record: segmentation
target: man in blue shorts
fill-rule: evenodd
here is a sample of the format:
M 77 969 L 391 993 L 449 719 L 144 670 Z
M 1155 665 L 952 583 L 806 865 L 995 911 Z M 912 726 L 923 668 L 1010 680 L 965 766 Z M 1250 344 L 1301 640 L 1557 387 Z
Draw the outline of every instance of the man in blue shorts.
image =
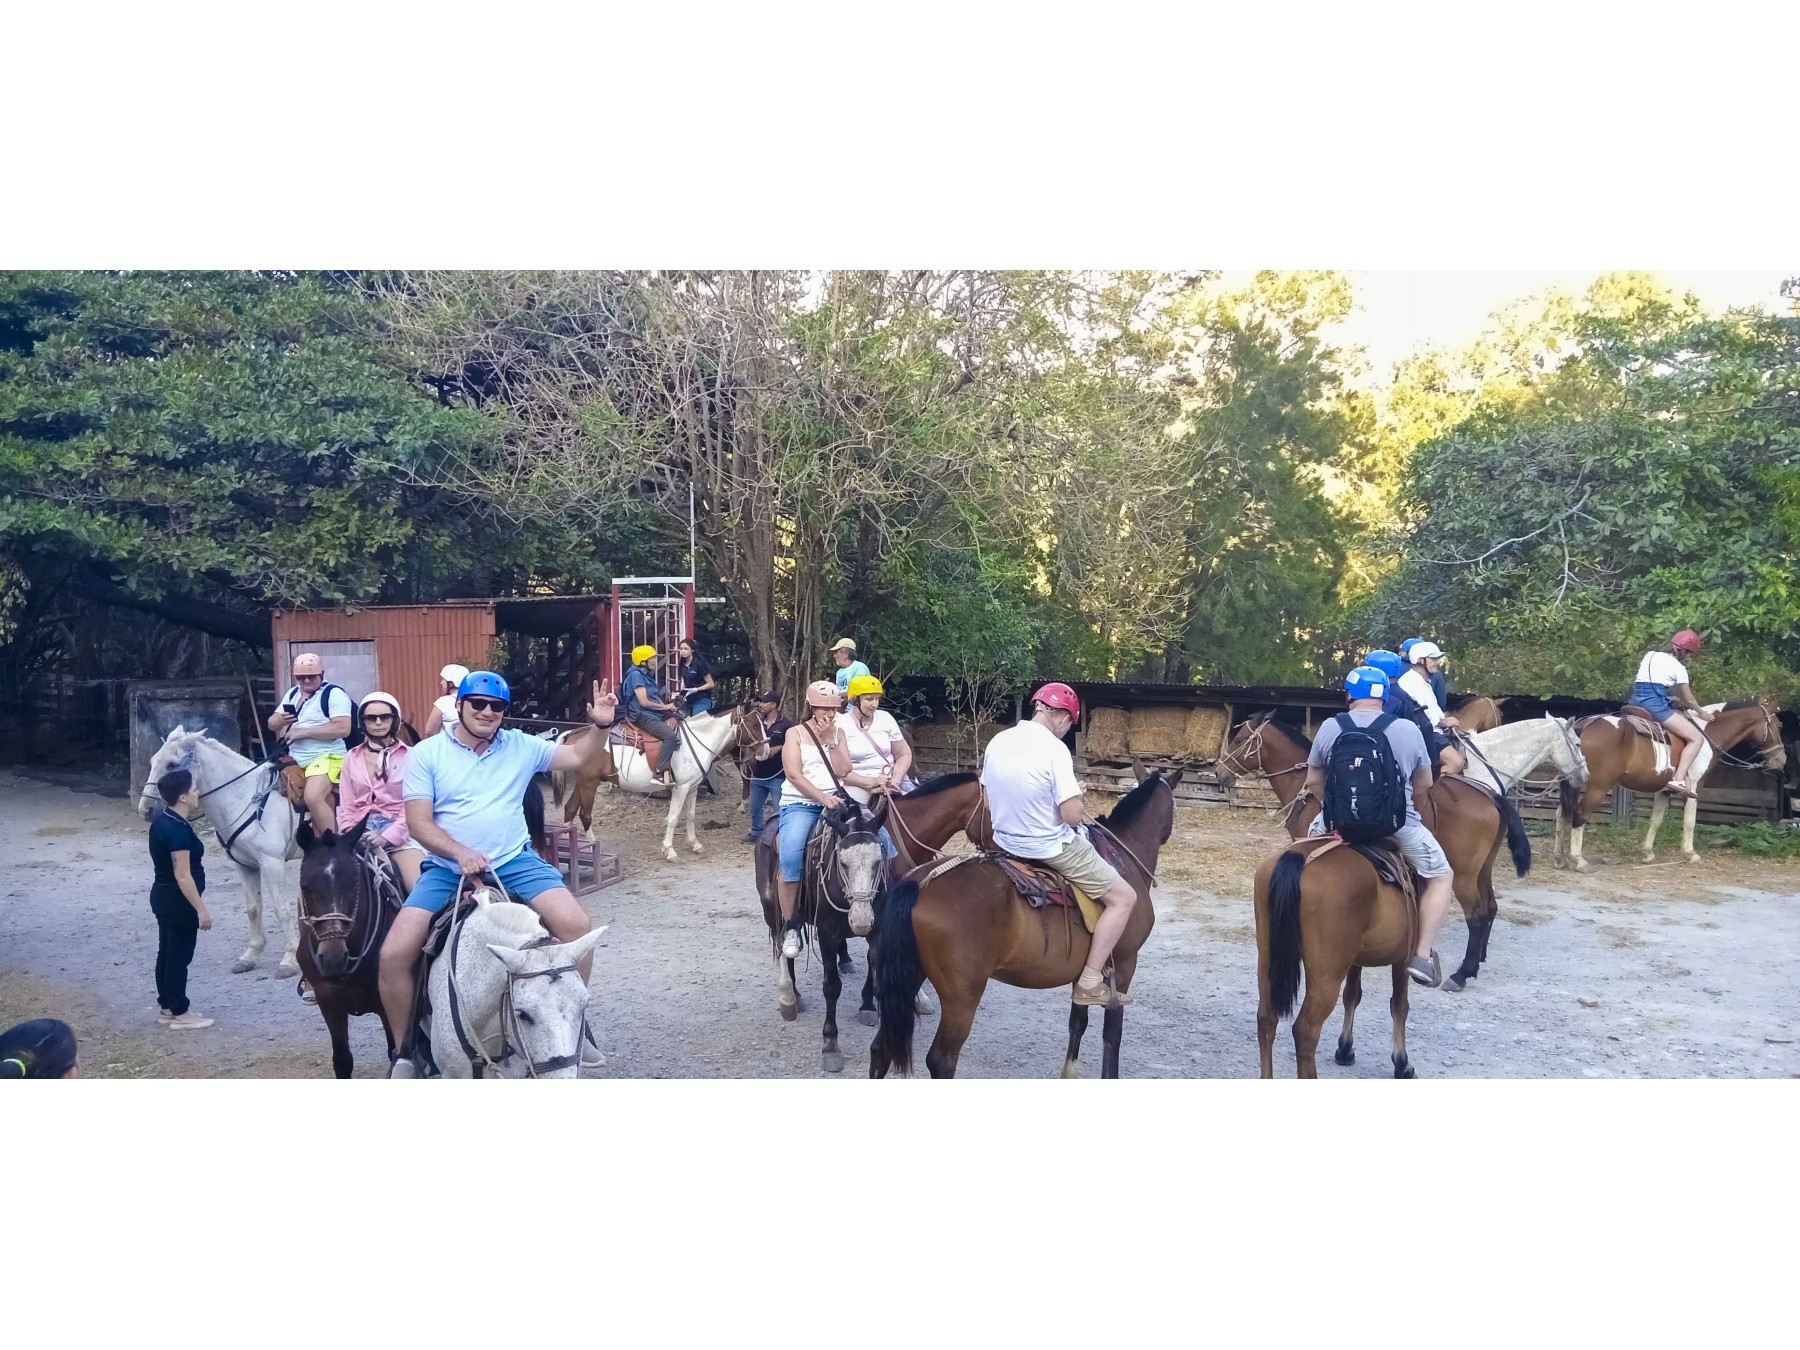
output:
M 508 683 L 497 673 L 476 670 L 462 679 L 456 694 L 456 715 L 439 735 L 422 740 L 408 755 L 403 793 L 408 832 L 430 855 L 381 949 L 379 980 L 383 1004 L 397 1038 L 405 1035 L 414 999 L 414 968 L 434 915 L 453 900 L 463 879 L 491 872 L 514 900 L 529 904 L 557 942 L 571 942 L 589 931 L 590 921 L 553 866 L 532 851 L 522 803 L 538 772 L 563 770 L 595 776 L 608 738 L 591 735 L 561 746 L 502 725 L 512 699 Z M 608 728 L 616 717 L 616 696 L 596 681 L 587 715 L 597 727 Z M 391 1077 L 417 1076 L 411 1062 L 397 1059 Z M 601 1062 L 584 1040 L 583 1065 Z M 592 957 L 580 961 L 580 976 L 587 981 Z

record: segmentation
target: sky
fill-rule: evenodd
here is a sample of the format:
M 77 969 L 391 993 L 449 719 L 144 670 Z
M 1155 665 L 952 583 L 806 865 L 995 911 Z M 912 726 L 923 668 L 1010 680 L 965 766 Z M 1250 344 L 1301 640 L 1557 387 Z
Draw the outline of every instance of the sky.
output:
M 1360 271 L 1351 270 L 1356 309 L 1349 318 L 1329 331 L 1338 342 L 1366 348 L 1370 379 L 1385 382 L 1393 362 L 1422 346 L 1463 346 L 1480 335 L 1488 316 L 1516 299 L 1558 287 L 1580 294 L 1601 271 Z M 1695 293 L 1710 312 L 1756 304 L 1779 313 L 1787 309 L 1778 289 L 1783 280 L 1800 272 L 1800 263 L 1791 271 L 1664 271 L 1655 273 L 1677 289 Z

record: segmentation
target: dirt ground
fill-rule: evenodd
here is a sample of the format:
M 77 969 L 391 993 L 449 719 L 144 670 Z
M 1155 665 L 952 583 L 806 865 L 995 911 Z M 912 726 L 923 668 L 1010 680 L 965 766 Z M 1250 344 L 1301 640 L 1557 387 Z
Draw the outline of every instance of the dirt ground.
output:
M 1464 994 L 1414 990 L 1407 1046 L 1420 1077 L 1800 1077 L 1800 865 L 1713 852 L 1696 865 L 1602 860 L 1581 877 L 1550 868 L 1547 840 L 1537 840 L 1539 865 L 1528 879 L 1503 878 L 1489 962 Z M 85 1073 L 118 1077 L 329 1077 L 329 1047 L 321 1018 L 273 973 L 280 936 L 253 973 L 228 973 L 248 936 L 237 874 L 208 835 L 213 932 L 201 934 L 189 986 L 195 1006 L 218 1020 L 205 1032 L 172 1033 L 156 1025 L 145 828 L 123 797 L 97 795 L 90 783 L 0 771 L 0 833 L 10 865 L 0 883 L 0 1027 L 32 1016 L 60 1015 L 77 1029 Z M 701 803 L 703 854 L 666 864 L 657 853 L 663 804 L 602 792 L 595 833 L 624 858 L 625 880 L 583 899 L 595 921 L 610 926 L 596 957 L 593 1024 L 608 1060 L 605 1077 L 817 1077 L 821 1000 L 817 965 L 802 971 L 803 1013 L 791 1024 L 777 1017 L 770 959 L 734 788 L 721 796 Z M 1262 812 L 1182 806 L 1155 895 L 1158 923 L 1142 959 L 1123 1038 L 1124 1076 L 1254 1077 L 1255 949 L 1248 894 L 1253 869 L 1281 837 Z M 1067 995 L 994 985 L 988 990 L 958 1071 L 968 1077 L 1046 1077 L 1061 1065 Z M 1322 1040 L 1321 1077 L 1389 1077 L 1386 978 L 1372 971 L 1358 1019 L 1358 1064 L 1346 1069 L 1330 1062 L 1338 1016 Z M 854 1020 L 865 952 L 859 941 L 839 1020 L 849 1075 L 866 1072 L 869 1031 Z M 358 1076 L 378 1076 L 386 1069 L 379 1023 L 363 1017 L 352 1022 Z M 1449 969 L 1460 956 L 1465 934 L 1455 909 L 1440 944 Z M 1277 1041 L 1277 1073 L 1294 1071 L 1287 1025 Z M 1099 1020 L 1095 1018 L 1083 1059 L 1098 1073 Z M 920 1055 L 937 1019 L 921 1018 Z

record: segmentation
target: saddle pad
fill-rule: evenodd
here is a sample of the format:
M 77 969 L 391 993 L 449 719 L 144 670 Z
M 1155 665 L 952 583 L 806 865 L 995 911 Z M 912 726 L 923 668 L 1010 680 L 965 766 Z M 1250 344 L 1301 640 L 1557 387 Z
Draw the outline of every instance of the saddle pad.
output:
M 999 867 L 1030 908 L 1042 908 L 1047 905 L 1077 908 L 1089 933 L 1093 932 L 1103 907 L 1084 891 L 1053 871 L 1001 853 L 990 853 L 983 856 Z
M 304 807 L 304 770 L 287 755 L 283 755 L 277 761 L 280 772 L 279 783 L 282 794 L 290 803 L 297 807 Z

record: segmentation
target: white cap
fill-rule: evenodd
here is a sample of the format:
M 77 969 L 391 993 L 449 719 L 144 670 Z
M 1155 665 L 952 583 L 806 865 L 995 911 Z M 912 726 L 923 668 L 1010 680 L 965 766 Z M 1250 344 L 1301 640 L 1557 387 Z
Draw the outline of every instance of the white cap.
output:
M 1426 659 L 1442 659 L 1444 654 L 1441 648 L 1433 642 L 1427 640 L 1415 643 L 1408 654 L 1410 661 L 1415 664 Z
M 470 673 L 467 667 L 453 663 L 444 665 L 440 672 L 440 679 L 455 685 L 460 685 L 461 681 Z

